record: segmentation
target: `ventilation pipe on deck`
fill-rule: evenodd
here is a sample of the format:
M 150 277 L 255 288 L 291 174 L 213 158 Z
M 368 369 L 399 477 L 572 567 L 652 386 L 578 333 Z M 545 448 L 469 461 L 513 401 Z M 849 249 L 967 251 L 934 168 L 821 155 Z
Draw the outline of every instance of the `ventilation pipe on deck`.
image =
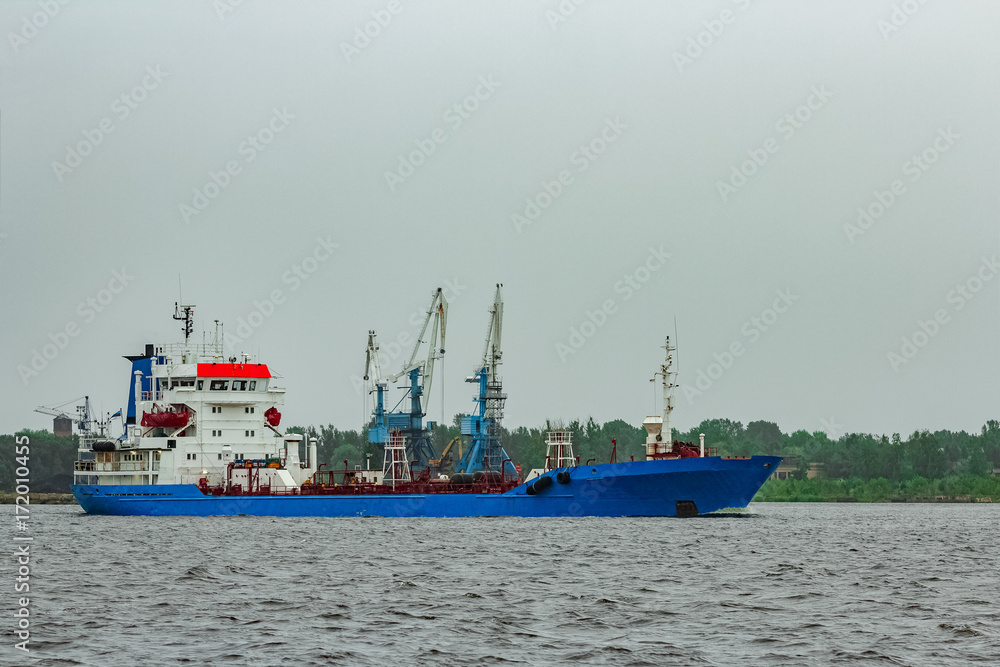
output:
M 142 377 L 142 371 L 136 370 L 134 373 L 134 392 L 136 404 L 136 415 L 138 412 L 138 404 L 142 399 L 142 393 L 141 389 L 142 383 L 141 381 Z
M 138 417 L 139 411 L 138 406 L 142 398 L 141 388 L 142 386 L 142 371 L 134 370 L 134 403 L 132 407 L 132 414 Z M 141 432 L 139 428 L 139 424 L 133 424 L 131 431 L 131 436 L 128 440 L 132 447 L 137 446 Z
M 705 457 L 705 436 L 704 432 L 699 434 L 700 442 L 700 457 Z

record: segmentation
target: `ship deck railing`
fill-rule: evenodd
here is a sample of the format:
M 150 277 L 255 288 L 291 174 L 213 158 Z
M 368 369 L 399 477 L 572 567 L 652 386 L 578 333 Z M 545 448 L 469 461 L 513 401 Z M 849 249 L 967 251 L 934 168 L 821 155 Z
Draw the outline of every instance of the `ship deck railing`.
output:
M 148 471 L 157 472 L 160 470 L 160 461 L 154 461 L 150 464 L 144 461 L 109 462 L 89 461 L 76 461 L 74 464 L 74 471 L 97 472 L 144 472 Z
M 191 355 L 200 358 L 209 358 L 225 360 L 221 345 L 213 343 L 198 344 L 194 343 L 169 343 L 162 346 L 162 353 L 169 356 Z
M 236 483 L 228 489 L 221 486 L 210 487 L 206 485 L 199 486 L 204 494 L 215 496 L 288 496 L 311 495 L 406 495 L 459 494 L 502 494 L 520 485 L 522 481 L 514 479 L 503 483 L 478 483 L 454 485 L 434 482 L 406 482 L 396 486 L 366 483 L 329 486 L 307 484 L 301 487 L 292 487 L 262 486 L 246 489 Z

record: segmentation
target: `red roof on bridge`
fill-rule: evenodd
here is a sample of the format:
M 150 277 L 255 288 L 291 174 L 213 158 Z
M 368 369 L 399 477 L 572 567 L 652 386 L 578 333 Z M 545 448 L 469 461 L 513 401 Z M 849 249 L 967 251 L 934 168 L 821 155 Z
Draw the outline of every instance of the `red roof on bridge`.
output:
M 266 364 L 242 364 L 220 363 L 199 363 L 197 366 L 197 377 L 223 377 L 268 378 L 272 377 Z

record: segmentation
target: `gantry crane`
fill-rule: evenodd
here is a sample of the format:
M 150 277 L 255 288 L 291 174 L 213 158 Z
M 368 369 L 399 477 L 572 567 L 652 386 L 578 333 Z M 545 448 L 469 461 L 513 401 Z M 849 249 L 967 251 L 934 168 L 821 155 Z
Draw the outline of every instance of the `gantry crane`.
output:
M 364 377 L 365 382 L 371 380 L 371 389 L 369 393 L 376 392 L 376 400 L 373 415 L 373 424 L 369 429 L 369 442 L 385 443 L 388 436 L 388 432 L 385 421 L 384 399 L 387 383 L 382 379 L 379 356 L 379 349 L 376 332 L 370 329 L 368 339 Z
M 68 419 L 76 422 L 77 427 L 81 435 L 90 434 L 93 427 L 92 411 L 89 396 L 83 396 L 54 407 L 38 406 L 34 411 L 42 414 L 46 414 L 57 418 Z M 66 404 L 82 400 L 84 404 L 76 406 L 77 417 L 75 419 L 62 409 Z
M 374 331 L 370 331 L 365 378 L 373 377 L 372 390 L 377 394 L 373 417 L 373 426 L 369 428 L 369 442 L 384 446 L 388 439 L 390 431 L 397 430 L 404 436 L 408 458 L 413 464 L 414 471 L 423 470 L 436 455 L 431 440 L 433 422 L 423 423 L 430 396 L 435 361 L 444 357 L 448 303 L 439 287 L 434 294 L 409 360 L 398 373 L 388 377 L 386 382 L 381 382 L 377 342 Z M 393 409 L 387 412 L 384 407 L 384 397 L 388 382 L 394 383 L 404 376 L 409 376 L 409 385 L 403 387 L 406 392 Z M 427 343 L 427 357 L 418 361 L 423 343 Z M 408 413 L 399 409 L 408 396 L 410 401 Z M 424 339 L 430 326 L 430 338 Z
M 502 352 L 501 344 L 503 311 L 502 284 L 497 284 L 494 301 L 490 311 L 490 318 L 481 363 L 476 367 L 474 375 L 467 378 L 467 382 L 477 383 L 479 387 L 478 396 L 474 399 L 477 404 L 474 414 L 461 416 L 461 434 L 472 436 L 469 448 L 456 466 L 456 473 L 482 471 L 500 473 L 502 469 L 505 475 L 516 476 L 516 470 L 500 443 L 500 433 L 506 395 L 502 390 L 502 384 L 499 374 Z

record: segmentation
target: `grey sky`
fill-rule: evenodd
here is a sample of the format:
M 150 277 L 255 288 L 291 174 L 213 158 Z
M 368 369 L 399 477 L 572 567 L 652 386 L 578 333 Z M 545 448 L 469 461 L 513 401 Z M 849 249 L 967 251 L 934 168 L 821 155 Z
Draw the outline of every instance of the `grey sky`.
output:
M 1000 208 L 997 195 L 1000 4 L 984 1 L 666 2 L 404 2 L 331 3 L 248 0 L 227 13 L 222 3 L 3 2 L 0 6 L 0 262 L 3 280 L 1 431 L 52 426 L 32 408 L 87 394 L 111 412 L 127 400 L 128 355 L 181 335 L 171 316 L 180 272 L 186 301 L 196 304 L 196 331 L 223 320 L 229 333 L 277 289 L 283 300 L 243 344 L 286 378 L 286 423 L 359 427 L 364 409 L 350 378 L 362 371 L 367 330 L 377 328 L 384 348 L 397 335 L 417 332 L 410 319 L 441 285 L 452 292 L 446 361 L 429 408 L 438 418 L 442 377 L 448 415 L 471 409 L 473 386 L 463 383 L 481 352 L 495 282 L 505 283 L 504 362 L 508 426 L 541 424 L 545 418 L 623 419 L 637 425 L 654 406 L 649 379 L 661 360 L 662 339 L 678 321 L 680 370 L 678 398 L 675 425 L 686 429 L 706 417 L 775 420 L 785 431 L 800 428 L 904 433 L 919 428 L 975 429 L 997 415 L 998 375 Z M 74 324 L 79 330 L 36 375 L 25 373 L 37 351 Z M 106 287 L 123 270 L 125 287 L 91 317 L 85 302 Z M 883 213 L 853 230 L 860 207 Z M 352 43 L 367 25 L 374 37 Z M 66 156 L 83 141 L 87 155 Z

